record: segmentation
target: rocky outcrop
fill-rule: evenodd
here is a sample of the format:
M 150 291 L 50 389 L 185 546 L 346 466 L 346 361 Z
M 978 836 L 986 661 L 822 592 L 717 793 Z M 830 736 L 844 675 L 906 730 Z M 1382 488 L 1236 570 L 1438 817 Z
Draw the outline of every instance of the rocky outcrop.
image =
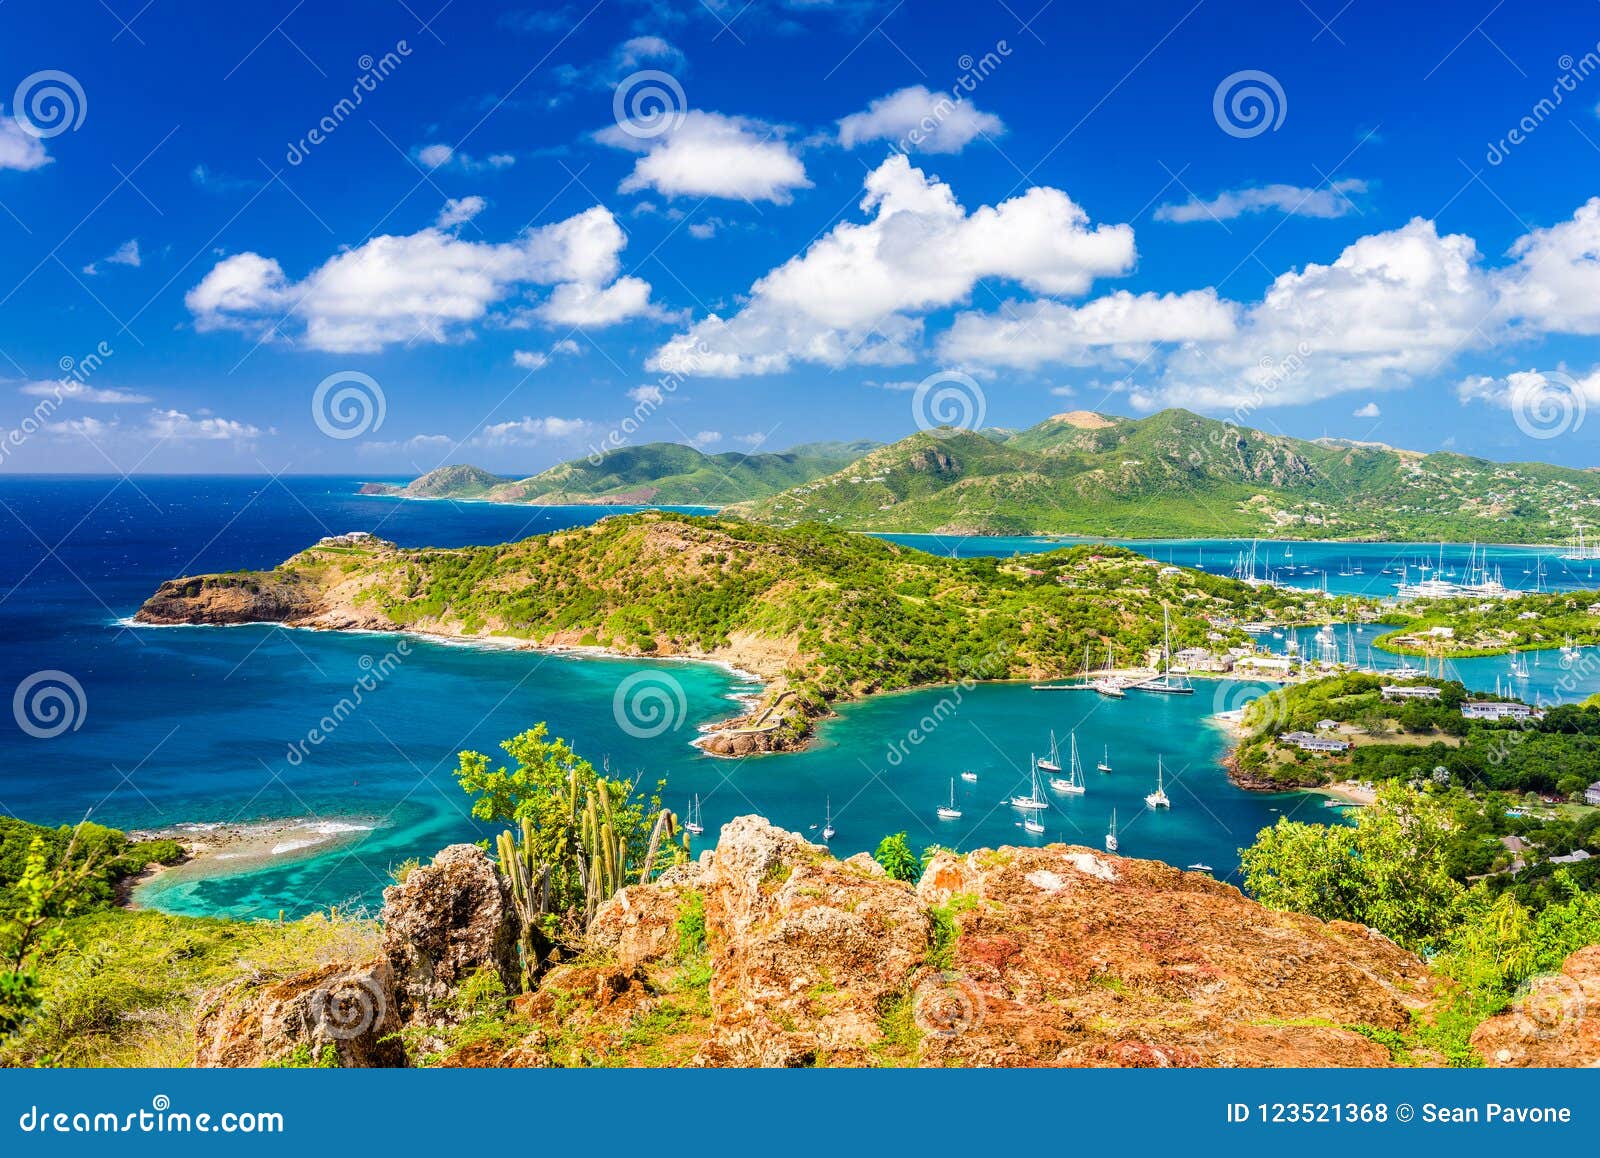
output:
M 261 575 L 239 576 L 214 575 L 165 581 L 137 612 L 135 618 L 140 623 L 164 625 L 185 624 L 233 625 L 246 623 L 275 622 L 291 623 L 312 618 L 324 610 L 318 589 L 290 578 Z
M 1528 983 L 1510 1011 L 1485 1021 L 1474 1031 L 1470 1043 L 1487 1065 L 1497 1067 L 1600 1067 L 1600 944 L 1582 948 L 1568 957 L 1559 973 L 1538 977 Z
M 392 971 L 386 958 L 369 962 L 331 964 L 281 980 L 245 979 L 212 991 L 202 998 L 195 1030 L 197 1067 L 258 1067 L 274 1065 L 336 1065 L 340 1067 L 391 1067 L 405 1064 L 405 1054 L 396 1036 L 400 1028 Z
M 507 992 L 515 992 L 518 984 L 517 927 L 507 884 L 483 849 L 465 844 L 446 847 L 428 865 L 411 869 L 402 882 L 384 889 L 383 950 L 393 968 L 400 1015 L 408 1024 L 441 1025 L 450 1021 L 452 1001 L 465 981 L 481 969 L 497 972 Z

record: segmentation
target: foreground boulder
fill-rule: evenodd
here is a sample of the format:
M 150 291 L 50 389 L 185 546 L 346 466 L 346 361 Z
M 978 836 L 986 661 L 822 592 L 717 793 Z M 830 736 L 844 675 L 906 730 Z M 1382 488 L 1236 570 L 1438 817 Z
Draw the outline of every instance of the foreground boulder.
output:
M 518 982 L 516 920 L 507 885 L 484 850 L 465 844 L 446 847 L 429 865 L 413 868 L 400 883 L 384 889 L 383 951 L 393 969 L 400 1016 L 408 1024 L 443 1025 L 452 1019 L 452 1004 L 464 982 L 482 969 L 497 973 L 506 992 L 515 992 Z
M 400 1028 L 392 972 L 386 958 L 364 963 L 334 963 L 284 979 L 245 979 L 212 991 L 202 999 L 195 1029 L 197 1067 L 255 1067 L 285 1065 L 332 1065 L 345 1068 L 405 1065 L 405 1054 L 396 1036 Z
M 1510 1011 L 1483 1022 L 1474 1032 L 1470 1043 L 1487 1065 L 1498 1067 L 1600 1067 L 1600 944 L 1578 950 L 1568 957 L 1559 973 L 1532 979 Z
M 1365 927 L 1268 910 L 1206 875 L 1062 845 L 937 855 L 916 888 L 887 878 L 868 857 L 834 860 L 825 850 L 753 816 L 726 825 L 715 851 L 670 872 L 661 883 L 627 889 L 599 910 L 591 950 L 581 963 L 557 969 L 516 1006 L 526 1036 L 510 1050 L 476 1049 L 462 1064 L 800 1065 L 1385 1066 L 1392 1056 L 1372 1038 L 1403 1029 L 1433 1002 L 1433 982 L 1422 961 Z

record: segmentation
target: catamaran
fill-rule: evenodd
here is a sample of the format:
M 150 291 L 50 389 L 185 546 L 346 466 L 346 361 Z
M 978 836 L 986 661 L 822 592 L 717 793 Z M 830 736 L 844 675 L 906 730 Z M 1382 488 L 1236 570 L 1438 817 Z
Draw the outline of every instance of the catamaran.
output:
M 1112 810 L 1108 831 L 1104 840 L 1106 851 L 1115 852 L 1119 850 L 1119 841 L 1117 833 L 1116 810 Z
M 1164 630 L 1163 673 L 1158 677 L 1133 685 L 1136 690 L 1169 694 L 1192 695 L 1194 690 L 1184 675 L 1174 675 L 1171 663 L 1170 619 L 1168 605 L 1163 603 Z
M 1151 808 L 1171 808 L 1170 800 L 1164 790 L 1164 771 L 1160 757 L 1158 755 L 1158 783 L 1155 791 L 1145 796 L 1146 805 Z
M 831 798 L 826 798 L 826 806 L 825 821 L 821 833 L 822 837 L 825 842 L 833 839 L 836 835 L 836 830 L 832 822 L 831 815 Z
M 1048 802 L 1043 798 L 1040 783 L 1038 762 L 1032 755 L 1030 758 L 1031 774 L 1029 795 L 1024 796 L 1020 795 L 1013 795 L 1010 799 L 1011 806 L 1027 811 L 1039 811 L 1048 808 Z
M 1079 756 L 1075 732 L 1070 735 L 1070 766 L 1067 778 L 1051 777 L 1050 786 L 1053 790 L 1070 795 L 1081 795 L 1086 792 L 1083 771 Z
M 1104 773 L 1108 773 L 1112 772 L 1112 767 L 1109 761 L 1108 745 L 1103 748 L 1103 756 L 1101 761 L 1097 763 L 1097 771 Z
M 950 782 L 950 800 L 948 806 L 941 806 L 936 809 L 937 815 L 941 819 L 958 819 L 962 818 L 962 812 L 955 804 L 955 797 L 954 778 Z
M 697 794 L 693 800 L 687 819 L 684 825 L 685 830 L 694 835 L 701 835 L 704 831 L 700 799 Z
M 1039 760 L 1037 764 L 1038 768 L 1047 773 L 1058 773 L 1062 771 L 1056 738 L 1052 729 L 1050 733 L 1050 749 L 1048 759 Z

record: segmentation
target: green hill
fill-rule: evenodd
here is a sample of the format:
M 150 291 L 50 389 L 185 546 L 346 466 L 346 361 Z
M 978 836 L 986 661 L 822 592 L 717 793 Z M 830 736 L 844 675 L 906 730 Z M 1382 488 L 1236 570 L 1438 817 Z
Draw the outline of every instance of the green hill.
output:
M 655 443 L 619 448 L 592 460 L 584 458 L 562 463 L 534 476 L 514 481 L 468 466 L 452 466 L 433 471 L 403 488 L 367 483 L 362 492 L 413 497 L 485 498 L 493 501 L 547 505 L 654 505 L 715 506 L 764 497 L 831 473 L 878 445 L 869 441 L 809 443 L 781 453 L 744 454 L 733 452 L 710 455 L 680 443 Z
M 1059 415 L 1014 434 L 944 430 L 920 433 L 873 451 L 844 469 L 768 498 L 738 505 L 730 513 L 782 525 L 814 520 L 858 530 L 977 534 L 1070 533 L 1119 537 L 1206 536 L 1472 540 L 1515 542 L 1566 541 L 1578 522 L 1593 522 L 1600 499 L 1600 475 L 1537 463 L 1504 464 L 1447 453 L 1424 455 L 1374 444 L 1301 440 L 1256 431 L 1178 410 L 1167 410 L 1138 420 L 1081 412 Z

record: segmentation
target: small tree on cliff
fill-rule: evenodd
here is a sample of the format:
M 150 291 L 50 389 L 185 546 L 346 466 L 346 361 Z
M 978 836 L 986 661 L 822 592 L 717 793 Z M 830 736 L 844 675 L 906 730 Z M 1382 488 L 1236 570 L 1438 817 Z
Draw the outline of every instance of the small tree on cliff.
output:
M 874 858 L 884 869 L 887 875 L 892 879 L 914 883 L 921 877 L 922 864 L 911 849 L 905 831 L 884 837 L 874 853 Z

